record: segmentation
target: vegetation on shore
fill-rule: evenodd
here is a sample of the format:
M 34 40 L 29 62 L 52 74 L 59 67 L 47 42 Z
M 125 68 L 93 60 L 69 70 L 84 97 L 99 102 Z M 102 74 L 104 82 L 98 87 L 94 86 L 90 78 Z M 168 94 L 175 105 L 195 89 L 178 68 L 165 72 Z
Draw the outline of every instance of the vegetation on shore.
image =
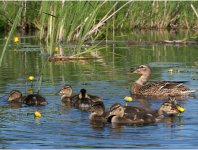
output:
M 108 33 L 113 33 L 118 30 L 131 30 L 136 28 L 141 29 L 171 29 L 175 30 L 179 28 L 194 29 L 198 29 L 198 20 L 194 10 L 190 7 L 193 5 L 198 11 L 198 1 L 194 1 L 190 2 L 186 1 L 143 1 L 145 2 L 137 1 L 118 1 L 120 2 L 112 1 L 35 1 L 1 1 L 0 10 L 0 28 L 9 31 L 13 25 L 13 21 L 15 18 L 19 8 L 23 8 L 20 19 L 18 23 L 17 29 L 26 31 L 35 30 L 40 30 L 40 40 L 45 41 L 47 44 L 48 53 L 52 54 L 53 50 L 56 46 L 60 47 L 62 43 L 75 43 L 75 47 L 72 47 L 72 54 L 69 50 L 70 56 L 76 56 L 82 53 L 83 44 L 88 40 L 92 41 L 99 38 L 104 40 L 104 37 L 112 38 L 114 37 L 108 37 L 114 35 Z M 86 52 L 93 51 L 93 47 Z M 71 50 L 71 47 L 66 48 Z

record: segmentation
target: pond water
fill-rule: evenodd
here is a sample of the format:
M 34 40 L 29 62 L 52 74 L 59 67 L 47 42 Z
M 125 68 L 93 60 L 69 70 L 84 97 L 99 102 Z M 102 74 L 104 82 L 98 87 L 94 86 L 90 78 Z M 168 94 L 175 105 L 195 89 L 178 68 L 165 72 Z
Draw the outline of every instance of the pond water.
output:
M 150 64 L 153 71 L 151 81 L 167 80 L 174 81 L 187 81 L 185 85 L 193 89 L 198 89 L 198 45 L 130 45 L 128 41 L 132 40 L 139 41 L 177 40 L 195 36 L 193 32 L 182 31 L 177 33 L 161 32 L 153 32 L 149 31 L 145 32 L 140 31 L 131 33 L 120 33 L 114 37 L 118 41 L 126 41 L 108 45 L 98 53 L 103 59 L 99 60 L 66 62 L 48 62 L 46 54 L 40 51 L 41 46 L 38 37 L 23 36 L 20 45 L 11 44 L 4 58 L 0 71 L 0 148 L 53 148 L 57 149 L 62 148 L 139 148 L 143 149 L 164 148 L 180 149 L 185 148 L 197 148 L 198 130 L 198 119 L 196 118 L 198 114 L 198 102 L 197 93 L 195 96 L 178 102 L 187 109 L 180 117 L 168 118 L 163 122 L 153 124 L 144 126 L 116 126 L 109 124 L 98 124 L 90 123 L 88 117 L 90 113 L 73 108 L 69 108 L 61 103 L 60 97 L 57 93 L 61 87 L 66 84 L 71 84 L 76 94 L 82 88 L 86 88 L 89 93 L 103 97 L 105 105 L 107 109 L 114 103 L 118 102 L 124 104 L 123 98 L 130 95 L 130 84 L 136 80 L 139 76 L 126 74 L 130 69 L 141 64 Z M 14 89 L 20 90 L 25 94 L 30 86 L 30 83 L 26 80 L 29 75 L 35 76 L 34 87 L 37 91 L 40 86 L 40 93 L 47 98 L 49 105 L 41 107 L 28 107 L 14 108 L 10 107 L 6 101 L 7 94 Z M 150 107 L 152 109 L 157 109 L 164 100 L 146 99 L 135 99 L 129 105 Z M 37 110 L 41 111 L 42 117 L 36 120 L 32 114 Z M 5 43 L 2 35 L 0 47 L 1 52 Z M 169 73 L 170 68 L 181 71 Z

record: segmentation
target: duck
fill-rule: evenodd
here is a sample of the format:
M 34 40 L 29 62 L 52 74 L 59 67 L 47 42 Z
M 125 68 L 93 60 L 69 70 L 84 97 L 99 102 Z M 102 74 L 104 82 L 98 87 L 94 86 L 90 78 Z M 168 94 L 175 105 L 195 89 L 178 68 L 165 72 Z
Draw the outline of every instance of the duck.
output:
M 131 87 L 130 91 L 132 95 L 140 96 L 144 97 L 148 97 L 162 99 L 169 99 L 169 97 L 185 97 L 197 91 L 195 90 L 190 89 L 187 87 L 183 86 L 183 83 L 185 82 L 166 81 L 161 81 L 145 84 L 147 83 L 151 76 L 151 68 L 149 65 L 145 64 L 146 65 L 140 65 L 137 69 L 130 71 L 130 74 L 139 74 L 141 75 L 138 80 L 136 80 L 134 84 L 131 85 Z
M 71 95 L 73 94 L 73 91 L 71 85 L 66 85 L 64 86 L 60 89 L 59 93 L 61 96 L 61 101 L 66 104 L 70 104 L 70 105 L 80 109 L 88 110 L 92 104 L 94 102 L 101 101 L 102 103 L 102 98 L 98 96 L 88 94 L 86 89 L 81 89 L 79 93 L 75 95 Z
M 30 94 L 26 96 L 25 96 L 23 100 L 23 103 L 29 106 L 44 106 L 48 104 L 48 103 L 45 97 L 44 97 L 39 94 Z
M 96 101 L 98 102 L 93 102 L 93 103 L 90 108 L 89 111 L 90 112 L 91 112 L 89 116 L 89 120 L 93 122 L 107 122 L 107 117 L 109 113 L 110 112 L 105 112 L 105 107 L 103 102 L 101 101 Z
M 93 103 L 98 101 L 102 102 L 101 98 L 97 96 L 92 96 L 94 95 L 87 94 L 87 90 L 83 88 L 83 89 L 80 90 L 79 94 L 75 95 L 72 98 L 71 96 L 72 106 L 73 106 L 82 110 L 89 111 L 90 108 Z
M 107 121 L 111 123 L 131 124 L 148 124 L 158 122 L 162 120 L 166 115 L 171 116 L 184 112 L 184 109 L 184 108 L 177 104 L 176 100 L 171 98 L 170 97 L 169 101 L 165 102 L 161 105 L 159 109 L 155 110 L 148 110 L 143 108 L 132 106 L 124 106 L 119 103 L 116 103 L 112 105 L 110 109 L 109 116 L 107 117 Z M 183 109 L 181 109 L 182 107 Z
M 18 90 L 13 90 L 9 93 L 7 101 L 11 103 L 11 104 L 16 103 L 14 104 L 18 103 L 21 104 L 25 104 L 29 106 L 42 106 L 48 104 L 47 100 L 42 96 L 38 94 L 30 94 L 26 96 L 23 96 L 22 92 Z
M 8 96 L 7 101 L 11 103 L 14 102 L 22 103 L 23 101 L 23 94 L 18 90 L 13 90 L 9 92 Z
M 71 99 L 73 91 L 73 90 L 71 86 L 72 85 L 64 85 L 59 91 L 60 96 L 61 94 L 61 100 L 64 104 L 65 103 L 71 104 L 72 102 L 72 97 Z

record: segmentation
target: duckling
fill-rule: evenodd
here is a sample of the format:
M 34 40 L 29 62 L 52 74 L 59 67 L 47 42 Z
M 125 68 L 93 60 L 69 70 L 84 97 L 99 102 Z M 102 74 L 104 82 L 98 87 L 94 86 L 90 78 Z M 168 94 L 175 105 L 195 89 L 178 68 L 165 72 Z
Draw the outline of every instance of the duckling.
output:
M 59 93 L 61 96 L 61 101 L 64 103 L 71 103 L 71 100 L 73 99 L 71 99 L 73 91 L 71 86 L 70 85 L 66 85 L 64 86 L 60 89 Z
M 29 106 L 43 106 L 48 104 L 47 100 L 42 96 L 38 94 L 31 94 L 27 95 L 25 98 L 24 96 L 23 103 Z
M 9 93 L 7 101 L 10 102 L 17 102 L 22 103 L 23 101 L 23 97 L 22 93 L 18 90 L 13 90 Z
M 94 102 L 91 106 L 89 110 L 91 113 L 89 116 L 89 120 L 91 121 L 102 122 L 107 122 L 107 118 L 106 117 L 108 116 L 108 112 L 105 112 L 105 107 L 103 102 L 101 101 L 96 101 L 98 102 Z
M 63 86 L 59 92 L 60 95 L 62 95 L 61 97 L 61 101 L 67 104 L 70 104 L 75 107 L 82 109 L 88 110 L 91 105 L 93 102 L 102 101 L 102 98 L 101 97 L 88 94 L 87 93 L 86 89 L 81 89 L 79 93 L 75 95 L 72 95 L 73 91 L 71 86 L 70 85 L 66 85 L 64 86 Z
M 7 100 L 12 108 L 20 108 L 22 106 L 23 102 L 23 98 L 24 98 L 22 94 L 19 90 L 12 90 L 9 94 Z
M 150 79 L 151 73 L 151 69 L 149 65 L 141 65 L 135 70 L 130 72 L 130 73 L 135 74 L 139 74 L 141 75 L 139 79 L 131 86 L 131 90 L 130 90 L 132 95 L 137 95 L 145 97 L 159 98 L 164 99 L 169 99 L 167 98 L 172 97 L 179 96 L 177 97 L 183 96 L 187 96 L 196 91 L 197 90 L 192 90 L 184 86 L 183 87 L 183 82 L 163 81 L 155 82 L 148 84 L 144 84 Z
M 88 111 L 91 106 L 93 102 L 93 100 L 88 96 L 86 91 L 85 89 L 81 89 L 79 94 L 75 95 L 76 96 L 71 97 L 72 104 L 73 106 L 82 110 L 84 110 Z
M 147 109 L 131 106 L 122 106 L 121 104 L 117 103 L 111 106 L 110 111 L 108 118 L 108 121 L 113 123 L 132 124 L 144 124 L 157 122 L 161 121 L 164 117 L 165 114 L 170 115 L 174 115 L 179 113 L 179 111 L 177 107 L 177 104 L 174 99 L 170 99 L 168 102 L 164 102 L 159 109 L 155 110 L 145 110 Z

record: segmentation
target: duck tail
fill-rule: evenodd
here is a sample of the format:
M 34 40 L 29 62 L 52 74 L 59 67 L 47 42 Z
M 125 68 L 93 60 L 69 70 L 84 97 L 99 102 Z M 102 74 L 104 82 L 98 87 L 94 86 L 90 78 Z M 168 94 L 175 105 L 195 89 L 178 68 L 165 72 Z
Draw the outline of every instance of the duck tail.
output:
M 188 90 L 186 91 L 182 91 L 182 94 L 189 94 L 193 93 L 198 92 L 198 90 Z

